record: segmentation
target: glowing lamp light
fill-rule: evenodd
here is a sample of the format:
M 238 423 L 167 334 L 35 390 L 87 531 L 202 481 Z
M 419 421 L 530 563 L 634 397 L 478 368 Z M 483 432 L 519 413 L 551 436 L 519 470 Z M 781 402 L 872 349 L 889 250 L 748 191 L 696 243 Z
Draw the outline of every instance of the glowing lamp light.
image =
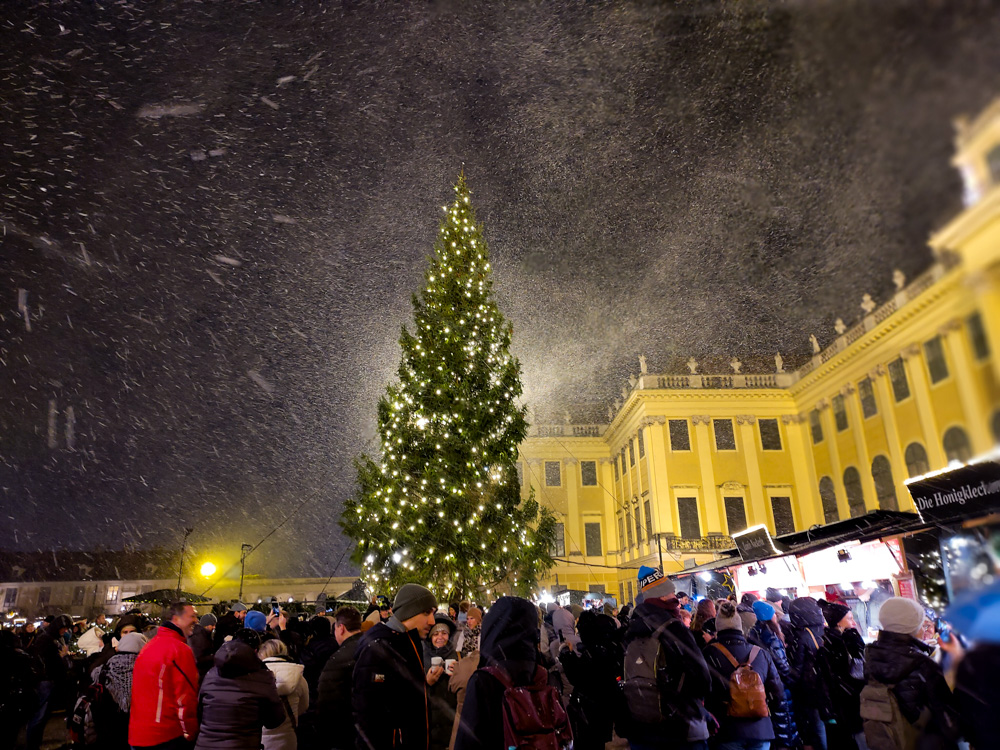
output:
M 206 562 L 201 566 L 200 571 L 201 575 L 206 578 L 209 578 L 215 574 L 217 570 L 216 566 L 211 562 Z

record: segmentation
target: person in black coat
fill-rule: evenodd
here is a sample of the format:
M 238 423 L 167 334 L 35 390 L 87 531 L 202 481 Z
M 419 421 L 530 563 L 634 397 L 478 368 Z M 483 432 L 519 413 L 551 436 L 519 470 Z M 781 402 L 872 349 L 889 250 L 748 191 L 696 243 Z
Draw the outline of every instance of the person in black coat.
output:
M 788 687 L 790 672 L 786 649 L 779 623 L 779 616 L 771 603 L 764 601 L 756 601 L 753 606 L 754 612 L 758 619 L 747 638 L 748 642 L 761 646 L 767 650 L 784 685 L 784 706 L 772 711 L 771 719 L 775 735 L 775 747 L 796 748 L 801 745 L 795 720 L 791 692 Z
M 191 635 L 187 637 L 187 642 L 194 654 L 199 675 L 202 680 L 208 672 L 214 665 L 215 645 L 213 641 L 212 633 L 218 621 L 215 615 L 210 613 L 202 616 L 192 631 Z
M 260 660 L 254 650 L 243 641 L 235 639 L 220 646 L 214 658 L 214 666 L 206 676 L 199 693 L 198 708 L 199 730 L 195 750 L 260 750 L 263 727 L 274 730 L 284 722 L 287 713 L 277 693 L 274 676 Z
M 916 601 L 900 597 L 894 597 L 885 601 L 880 608 L 879 617 L 882 627 L 877 640 L 867 647 L 865 671 L 866 679 L 892 686 L 903 717 L 912 724 L 922 725 L 917 746 L 918 750 L 954 750 L 961 733 L 959 717 L 954 696 L 946 683 L 941 667 L 929 656 L 934 650 L 916 638 L 923 628 L 925 612 Z
M 706 702 L 708 709 L 720 724 L 715 741 L 719 743 L 740 743 L 750 746 L 776 739 L 770 716 L 757 718 L 728 717 L 729 689 L 729 680 L 736 668 L 731 659 L 735 660 L 738 665 L 749 662 L 750 666 L 760 677 L 764 685 L 769 711 L 773 713 L 785 713 L 785 690 L 778 673 L 767 649 L 747 641 L 742 630 L 742 620 L 733 602 L 726 602 L 720 605 L 716 618 L 717 637 L 705 650 L 705 658 L 712 675 L 712 686 Z M 751 662 L 750 657 L 756 648 L 756 652 Z
M 567 677 L 573 686 L 568 711 L 574 734 L 576 750 L 601 750 L 612 740 L 618 692 L 618 680 L 622 675 L 624 653 L 616 638 L 616 623 L 610 616 L 587 610 L 581 614 L 576 626 L 582 642 L 576 648 L 566 644 L 559 657 Z
M 37 692 L 38 701 L 34 715 L 27 722 L 27 745 L 29 750 L 38 750 L 43 739 L 44 729 L 53 708 L 53 702 L 57 693 L 69 679 L 68 648 L 62 636 L 72 629 L 72 619 L 64 614 L 53 618 L 35 638 L 28 650 L 28 654 L 40 661 L 42 672 Z
M 457 702 L 457 694 L 449 689 L 451 673 L 444 667 L 445 662 L 451 661 L 450 667 L 452 671 L 459 658 L 458 653 L 452 644 L 452 639 L 457 628 L 454 622 L 446 615 L 440 612 L 435 614 L 435 623 L 423 645 L 424 666 L 428 685 L 430 732 L 430 750 L 446 750 L 449 745 L 455 721 Z M 435 667 L 432 661 L 436 658 L 441 659 L 441 664 Z
M 303 675 L 309 687 L 310 705 L 314 704 L 318 699 L 318 685 L 320 676 L 328 661 L 338 648 L 338 644 L 333 635 L 330 619 L 323 615 L 318 615 L 309 621 L 308 628 L 311 632 L 311 638 L 302 650 L 300 660 L 304 667 Z
M 485 670 L 484 666 L 497 667 L 508 675 L 515 686 L 538 684 L 547 685 L 547 673 L 539 663 L 538 650 L 539 632 L 536 608 L 532 603 L 522 598 L 503 596 L 491 607 L 484 618 L 480 642 L 480 667 L 469 679 L 455 740 L 455 750 L 504 750 L 503 697 L 505 688 L 502 682 Z M 567 722 L 563 736 L 568 740 L 573 739 Z
M 817 660 L 819 649 L 823 642 L 825 619 L 817 601 L 810 596 L 796 598 L 789 606 L 789 614 L 792 626 L 793 640 L 787 645 L 789 660 L 789 681 L 793 699 L 796 722 L 800 736 L 805 746 L 821 750 L 827 750 L 826 721 L 832 714 L 828 698 Z
M 359 612 L 351 607 L 343 607 L 336 612 L 333 635 L 339 646 L 324 666 L 318 681 L 317 703 L 310 703 L 310 710 L 300 723 L 299 746 L 303 750 L 314 748 L 353 750 L 358 742 L 352 714 L 352 677 L 355 664 L 355 655 L 362 636 L 362 620 Z M 303 736 L 303 724 L 309 728 L 309 742 Z
M 421 645 L 435 623 L 436 598 L 427 588 L 414 584 L 405 584 L 398 592 L 393 604 L 393 615 L 384 623 L 376 624 L 362 636 L 357 652 L 353 676 L 352 706 L 355 724 L 358 730 L 358 750 L 426 749 L 429 736 L 428 711 L 428 693 Z
M 827 624 L 818 658 L 832 712 L 831 720 L 827 722 L 827 738 L 829 746 L 846 750 L 859 747 L 859 735 L 863 735 L 863 724 L 860 714 L 860 694 L 865 685 L 863 670 L 865 645 L 855 626 L 851 609 L 841 603 L 833 602 L 826 607 L 824 614 Z

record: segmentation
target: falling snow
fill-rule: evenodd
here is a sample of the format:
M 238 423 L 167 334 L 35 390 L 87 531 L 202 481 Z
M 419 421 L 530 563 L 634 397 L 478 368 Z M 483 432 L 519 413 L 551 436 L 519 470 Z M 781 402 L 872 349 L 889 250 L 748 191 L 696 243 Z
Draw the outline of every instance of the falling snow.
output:
M 961 187 L 950 165 L 953 115 L 978 111 L 1000 93 L 1000 18 L 991 3 L 902 0 L 892 3 L 368 3 L 306 4 L 178 2 L 154 5 L 121 2 L 11 4 L 0 19 L 0 141 L 4 149 L 0 222 L 0 496 L 15 518 L 0 534 L 0 545 L 37 548 L 175 544 L 179 527 L 196 526 L 189 545 L 205 550 L 257 541 L 302 502 L 301 510 L 267 542 L 267 562 L 277 570 L 326 575 L 345 549 L 335 519 L 354 482 L 353 457 L 373 447 L 375 403 L 399 362 L 398 340 L 455 177 L 464 166 L 493 255 L 498 302 L 514 327 L 513 352 L 522 360 L 526 400 L 539 420 L 600 421 L 643 354 L 650 372 L 683 372 L 692 356 L 705 372 L 772 371 L 777 350 L 790 370 L 811 356 L 810 333 L 827 345 L 838 317 L 851 326 L 866 292 L 877 302 L 892 294 L 894 268 L 913 278 L 929 262 L 926 235 L 957 211 Z

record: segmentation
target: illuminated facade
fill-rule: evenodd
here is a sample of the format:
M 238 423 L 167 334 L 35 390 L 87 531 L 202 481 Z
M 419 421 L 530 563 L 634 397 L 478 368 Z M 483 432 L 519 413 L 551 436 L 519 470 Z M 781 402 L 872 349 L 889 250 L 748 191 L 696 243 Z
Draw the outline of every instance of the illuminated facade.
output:
M 713 552 L 732 547 L 731 534 L 749 526 L 763 525 L 778 535 L 863 514 L 874 509 L 915 510 L 903 480 L 985 453 L 1000 442 L 1000 99 L 974 120 L 958 120 L 954 163 L 966 183 L 964 210 L 929 240 L 936 261 L 913 281 L 895 273 L 896 292 L 887 300 L 860 299 L 862 318 L 851 328 L 838 322 L 835 340 L 798 370 L 785 372 L 779 359 L 772 374 L 743 374 L 735 359 L 728 374 L 704 375 L 691 359 L 688 374 L 651 374 L 642 369 L 605 425 L 536 425 L 521 446 L 520 468 L 524 495 L 533 487 L 539 500 L 558 515 L 561 526 L 555 552 L 559 561 L 544 586 L 584 590 L 597 588 L 631 602 L 638 565 L 663 565 L 667 572 L 713 560 Z

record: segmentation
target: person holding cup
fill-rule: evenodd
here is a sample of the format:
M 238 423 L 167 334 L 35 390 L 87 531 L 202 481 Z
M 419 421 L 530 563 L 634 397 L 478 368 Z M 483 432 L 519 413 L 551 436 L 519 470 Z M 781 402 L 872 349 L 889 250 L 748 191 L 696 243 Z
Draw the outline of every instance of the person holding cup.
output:
M 444 613 L 436 613 L 435 623 L 423 645 L 424 663 L 428 688 L 430 723 L 430 750 L 445 750 L 450 743 L 457 705 L 457 695 L 449 690 L 449 681 L 459 656 L 451 642 L 457 625 Z

